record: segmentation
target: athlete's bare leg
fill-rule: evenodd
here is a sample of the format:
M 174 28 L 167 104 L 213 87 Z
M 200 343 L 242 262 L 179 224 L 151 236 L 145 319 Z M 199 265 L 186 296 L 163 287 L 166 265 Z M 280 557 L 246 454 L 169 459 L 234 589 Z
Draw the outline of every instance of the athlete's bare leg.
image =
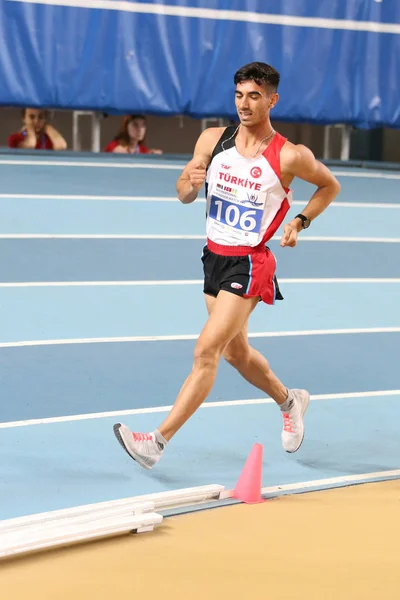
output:
M 239 371 L 244 378 L 274 399 L 281 408 L 284 424 L 281 435 L 283 448 L 288 452 L 296 452 L 301 445 L 304 434 L 304 416 L 309 400 L 309 393 L 305 390 L 287 390 L 271 370 L 267 360 L 248 344 L 247 326 L 248 318 L 258 302 L 258 298 L 245 299 L 226 291 L 220 291 L 216 299 L 207 296 L 206 300 L 209 313 L 209 318 L 196 344 L 192 371 L 183 384 L 173 407 L 166 419 L 159 429 L 145 434 L 131 432 L 127 426 L 120 423 L 114 424 L 114 432 L 119 442 L 126 452 L 144 468 L 150 469 L 159 461 L 168 442 L 204 401 L 211 390 L 215 379 L 219 362 L 222 356 Z
M 246 299 L 226 291 L 220 291 L 214 302 L 212 311 L 197 341 L 194 352 L 194 360 L 192 370 L 181 389 L 170 413 L 158 430 L 168 442 L 204 401 L 210 392 L 214 383 L 220 359 L 230 341 L 237 336 L 245 326 L 252 311 L 258 303 L 258 298 Z
M 279 404 L 283 404 L 287 398 L 288 390 L 272 371 L 266 358 L 259 352 L 250 346 L 248 342 L 247 327 L 247 321 L 241 331 L 229 342 L 224 351 L 223 355 L 227 362 L 231 364 L 248 382 L 264 392 Z M 206 303 L 209 314 L 213 312 L 215 304 L 216 298 L 206 295 Z

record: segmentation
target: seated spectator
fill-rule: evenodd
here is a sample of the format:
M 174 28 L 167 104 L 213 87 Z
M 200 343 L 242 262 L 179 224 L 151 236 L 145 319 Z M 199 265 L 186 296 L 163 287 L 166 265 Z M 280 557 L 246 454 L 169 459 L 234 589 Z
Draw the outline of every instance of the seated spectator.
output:
M 150 149 L 144 144 L 144 140 L 146 133 L 147 125 L 145 116 L 141 115 L 128 115 L 122 119 L 120 131 L 114 139 L 105 147 L 105 152 L 136 154 L 162 154 L 161 150 Z
M 47 111 L 39 109 L 25 108 L 22 112 L 23 126 L 19 132 L 11 134 L 8 139 L 8 146 L 12 148 L 38 149 L 57 150 L 65 150 L 67 146 L 66 142 L 62 135 L 51 125 L 47 121 Z

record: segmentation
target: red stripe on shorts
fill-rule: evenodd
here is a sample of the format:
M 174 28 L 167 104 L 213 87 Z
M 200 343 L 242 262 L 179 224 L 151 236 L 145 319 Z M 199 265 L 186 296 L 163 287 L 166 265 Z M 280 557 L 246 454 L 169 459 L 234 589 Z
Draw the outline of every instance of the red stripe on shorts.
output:
M 275 287 L 273 279 L 275 274 L 276 266 L 276 259 L 272 252 L 267 248 L 265 248 L 265 252 L 252 255 L 249 259 L 251 263 L 251 277 L 249 287 L 243 297 L 248 298 L 257 296 L 261 297 L 262 301 L 268 304 L 275 304 Z

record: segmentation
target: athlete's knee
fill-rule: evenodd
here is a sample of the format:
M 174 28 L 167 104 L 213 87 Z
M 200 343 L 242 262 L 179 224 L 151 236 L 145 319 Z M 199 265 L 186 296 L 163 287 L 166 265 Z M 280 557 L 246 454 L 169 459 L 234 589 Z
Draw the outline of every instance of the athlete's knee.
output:
M 194 354 L 194 366 L 204 368 L 217 368 L 219 362 L 222 354 L 223 349 L 217 342 L 211 343 L 207 343 L 203 341 L 199 340 L 195 347 Z

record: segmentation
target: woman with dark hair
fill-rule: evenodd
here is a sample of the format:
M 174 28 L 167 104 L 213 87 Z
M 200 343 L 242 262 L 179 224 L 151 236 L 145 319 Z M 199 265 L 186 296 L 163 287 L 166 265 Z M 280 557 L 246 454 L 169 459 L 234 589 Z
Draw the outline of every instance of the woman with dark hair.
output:
M 45 109 L 28 108 L 24 108 L 21 112 L 23 127 L 17 132 L 10 135 L 8 139 L 8 146 L 12 148 L 35 149 L 42 149 L 59 151 L 67 149 L 67 144 L 64 138 L 53 126 L 48 123 L 48 113 Z
M 162 150 L 157 150 L 149 149 L 144 143 L 147 125 L 145 115 L 129 115 L 122 118 L 120 130 L 114 140 L 107 145 L 104 152 L 135 154 L 161 154 Z

